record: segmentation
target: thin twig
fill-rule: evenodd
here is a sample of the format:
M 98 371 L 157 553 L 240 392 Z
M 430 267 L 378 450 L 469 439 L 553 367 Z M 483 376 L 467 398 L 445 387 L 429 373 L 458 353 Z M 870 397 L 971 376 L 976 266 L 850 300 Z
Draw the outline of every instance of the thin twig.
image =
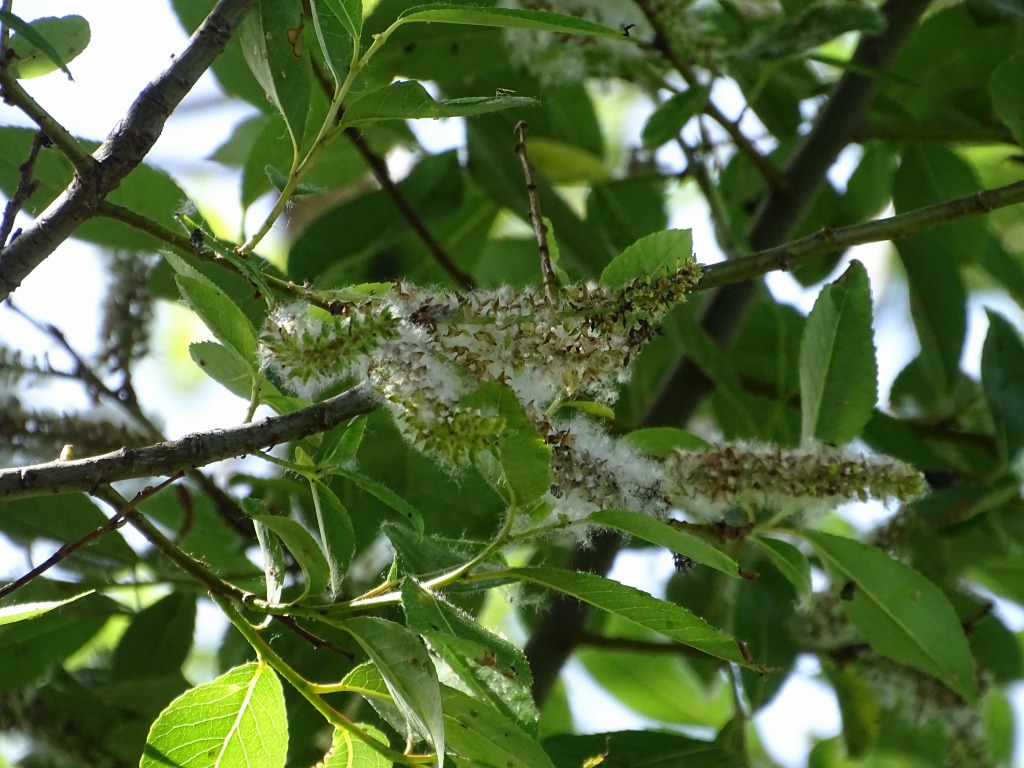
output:
M 735 283 L 779 269 L 786 271 L 821 255 L 868 243 L 897 240 L 959 219 L 988 213 L 995 210 L 1024 202 L 1024 180 L 1009 185 L 975 193 L 892 216 L 836 229 L 826 228 L 814 234 L 780 246 L 763 250 L 749 256 L 704 267 L 702 277 L 694 291 L 700 291 Z
M 4 598 L 30 582 L 80 549 L 106 533 L 122 527 L 127 521 L 127 516 L 139 503 L 152 496 L 181 477 L 183 473 L 179 471 L 156 486 L 146 487 L 123 507 L 101 525 L 77 539 L 61 546 L 53 555 L 21 577 L 0 588 L 0 599 Z
M 13 229 L 16 217 L 21 208 L 37 187 L 37 183 L 33 178 L 34 167 L 40 149 L 50 141 L 43 132 L 37 132 L 33 138 L 28 158 L 19 168 L 20 176 L 18 184 L 5 207 L 2 222 L 0 222 L 0 250 L 5 245 Z
M 373 151 L 364 138 L 360 130 L 354 127 L 349 127 L 344 130 L 345 136 L 351 141 L 368 166 L 384 192 L 388 195 L 399 212 L 439 265 L 452 279 L 465 289 L 470 290 L 474 287 L 474 280 L 456 265 L 451 257 L 430 231 L 422 219 L 413 208 L 408 199 L 391 177 L 385 159 Z
M 532 166 L 529 160 L 526 147 L 527 123 L 520 121 L 513 127 L 517 138 L 515 150 L 520 159 L 526 184 L 529 201 L 529 213 L 536 237 L 540 258 L 540 264 L 546 298 L 550 304 L 554 303 L 558 287 L 558 282 L 553 269 L 547 237 L 548 231 L 542 216 L 537 185 L 534 178 Z
M 695 148 L 690 145 L 680 135 L 675 139 L 682 150 L 687 161 L 687 174 L 692 177 L 704 196 L 709 208 L 712 223 L 719 247 L 728 258 L 735 258 L 736 252 L 730 231 L 727 213 L 719 203 L 719 197 L 703 159 Z
M 257 0 L 220 0 L 193 35 L 185 49 L 164 72 L 143 89 L 112 133 L 94 154 L 97 161 L 85 172 L 77 176 L 52 205 L 46 214 L 29 227 L 0 254 L 0 300 L 5 299 L 38 265 L 79 228 L 83 221 L 95 215 L 97 204 L 116 188 L 129 173 L 141 164 L 160 135 L 169 116 L 222 51 L 249 11 L 257 4 Z
M 378 405 L 378 396 L 363 384 L 327 400 L 287 414 L 228 429 L 220 429 L 187 435 L 177 440 L 163 442 L 137 449 L 125 448 L 103 455 L 80 460 L 50 463 L 0 470 L 0 498 L 11 499 L 67 492 L 92 492 L 101 485 L 126 479 L 170 474 L 179 470 L 187 470 L 328 430 L 348 419 L 374 410 Z
M 294 617 L 286 615 L 274 615 L 273 619 L 286 627 L 294 633 L 308 642 L 317 650 L 325 648 L 341 655 L 351 660 L 355 659 L 356 654 L 352 651 L 331 641 L 323 639 L 301 626 Z

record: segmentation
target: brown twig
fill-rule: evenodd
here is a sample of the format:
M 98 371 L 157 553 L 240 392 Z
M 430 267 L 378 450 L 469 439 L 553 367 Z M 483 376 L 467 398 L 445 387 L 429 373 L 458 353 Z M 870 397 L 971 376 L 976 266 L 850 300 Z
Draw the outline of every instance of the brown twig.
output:
M 328 430 L 349 418 L 374 410 L 378 404 L 378 396 L 363 384 L 330 399 L 290 413 L 235 427 L 187 435 L 177 440 L 163 442 L 137 449 L 125 448 L 103 455 L 75 461 L 54 462 L 10 469 L 0 470 L 0 498 L 12 499 L 66 492 L 93 492 L 102 485 L 125 479 L 169 474 L 181 470 L 187 470 Z
M 885 218 L 834 229 L 828 228 L 806 237 L 744 257 L 704 267 L 701 280 L 695 291 L 705 290 L 739 282 L 777 270 L 787 271 L 818 256 L 867 243 L 897 240 L 944 224 L 1024 202 L 1024 180 L 1009 185 L 964 196 Z
M 356 654 L 352 651 L 331 641 L 323 639 L 301 626 L 294 617 L 286 615 L 274 615 L 273 619 L 286 627 L 291 631 L 311 644 L 317 650 L 325 648 L 341 655 L 351 660 L 355 660 Z
M 77 175 L 48 211 L 0 253 L 0 300 L 6 298 L 41 262 L 78 229 L 83 221 L 95 215 L 97 206 L 133 170 L 141 164 L 160 135 L 168 117 L 224 48 L 245 17 L 258 0 L 220 0 L 193 35 L 185 49 L 164 72 L 144 88 L 112 133 L 94 154 L 96 161 L 83 173 Z
M 158 492 L 183 476 L 183 472 L 179 471 L 156 486 L 146 487 L 122 508 L 101 525 L 76 540 L 63 545 L 50 557 L 21 577 L 0 588 L 0 599 L 4 598 L 30 582 L 80 549 L 106 533 L 122 527 L 127 521 L 129 513 L 140 503 Z
M 373 151 L 364 138 L 360 130 L 354 127 L 349 127 L 344 130 L 345 136 L 351 141 L 368 166 L 384 192 L 388 195 L 399 212 L 439 265 L 456 282 L 465 289 L 470 290 L 474 287 L 474 280 L 456 265 L 450 256 L 430 231 L 422 219 L 416 212 L 407 198 L 391 177 L 385 159 Z
M 33 180 L 33 174 L 35 163 L 41 148 L 50 141 L 42 131 L 35 133 L 27 160 L 19 167 L 20 176 L 18 184 L 5 207 L 2 221 L 0 221 L 0 250 L 5 245 L 13 229 L 16 217 L 26 201 L 36 189 L 37 182 Z
M 540 259 L 540 265 L 546 298 L 550 304 L 554 303 L 558 287 L 558 282 L 552 266 L 550 251 L 547 239 L 548 230 L 543 220 L 537 185 L 534 178 L 533 169 L 528 157 L 526 145 L 527 123 L 520 121 L 513 127 L 517 138 L 515 150 L 521 162 L 529 200 L 529 213 L 536 237 Z

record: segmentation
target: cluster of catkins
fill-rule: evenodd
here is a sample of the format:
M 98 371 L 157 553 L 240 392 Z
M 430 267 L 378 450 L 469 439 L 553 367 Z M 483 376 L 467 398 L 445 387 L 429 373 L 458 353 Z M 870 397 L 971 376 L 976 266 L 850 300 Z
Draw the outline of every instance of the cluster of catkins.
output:
M 558 407 L 567 400 L 581 397 L 611 405 L 628 376 L 630 361 L 656 333 L 660 317 L 682 301 L 700 277 L 699 265 L 685 258 L 675 268 L 616 288 L 578 284 L 561 287 L 549 296 L 541 288 L 465 292 L 431 291 L 401 283 L 364 299 L 332 301 L 329 312 L 302 304 L 282 305 L 271 316 L 261 339 L 265 365 L 291 389 L 306 398 L 338 382 L 368 380 L 380 393 L 410 444 L 455 470 L 469 465 L 480 452 L 495 450 L 507 422 L 501 415 L 467 404 L 467 398 L 484 383 L 496 381 L 507 387 L 551 450 L 553 479 L 546 500 L 557 520 L 580 521 L 602 508 L 628 508 L 661 517 L 676 505 L 704 520 L 719 521 L 729 507 L 743 507 L 748 522 L 778 513 L 782 503 L 834 504 L 848 499 L 916 496 L 922 485 L 917 473 L 901 464 L 810 451 L 797 454 L 753 446 L 717 449 L 700 454 L 678 453 L 661 462 L 610 435 L 598 421 L 583 416 L 563 417 Z

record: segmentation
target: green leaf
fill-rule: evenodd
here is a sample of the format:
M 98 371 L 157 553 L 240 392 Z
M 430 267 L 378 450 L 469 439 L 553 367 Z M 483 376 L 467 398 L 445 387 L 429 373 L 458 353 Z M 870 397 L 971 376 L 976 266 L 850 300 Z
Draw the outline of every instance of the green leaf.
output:
M 602 285 L 614 288 L 626 285 L 637 279 L 661 277 L 663 273 L 673 274 L 692 260 L 692 236 L 690 230 L 671 229 L 657 232 L 642 238 L 624 250 L 606 266 L 601 274 L 599 281 Z
M 294 557 L 305 575 L 303 589 L 299 597 L 292 601 L 297 603 L 309 597 L 316 597 L 325 592 L 330 582 L 330 569 L 323 553 L 312 535 L 299 523 L 289 518 L 270 514 L 252 515 L 253 520 L 281 539 L 285 547 Z
M 826 443 L 842 445 L 856 437 L 870 418 L 877 399 L 877 366 L 872 335 L 872 312 L 870 288 L 866 269 L 855 260 L 840 278 L 822 290 L 807 320 L 802 339 L 800 358 L 800 381 L 802 412 L 802 430 L 805 438 L 815 438 Z
M 659 105 L 647 120 L 642 132 L 642 144 L 647 149 L 654 149 L 674 139 L 690 119 L 704 110 L 710 96 L 710 87 L 692 87 L 685 91 L 674 95 Z
M 454 607 L 437 594 L 424 589 L 408 577 L 402 584 L 402 602 L 409 628 L 421 635 L 442 668 L 442 678 L 466 691 L 476 699 L 486 701 L 498 712 L 511 719 L 529 734 L 536 735 L 539 715 L 531 694 L 532 675 L 524 653 L 510 643 L 484 627 L 471 616 Z
M 793 586 L 802 601 L 809 599 L 811 592 L 811 585 L 810 564 L 808 558 L 793 545 L 779 539 L 759 535 L 755 535 L 746 539 L 763 552 L 777 569 Z
M 448 748 L 462 758 L 457 765 L 478 768 L 532 768 L 536 766 L 551 766 L 550 760 L 537 742 L 510 719 L 491 708 L 486 701 L 472 698 L 462 692 L 447 686 L 440 686 L 439 707 L 443 707 L 443 719 L 448 739 Z M 367 663 L 352 670 L 343 681 L 347 688 L 365 697 L 382 716 L 400 731 L 403 725 L 388 696 L 388 688 L 377 669 Z
M 381 527 L 382 532 L 387 536 L 401 561 L 403 573 L 418 575 L 434 573 L 455 567 L 471 559 L 485 546 L 487 542 L 476 542 L 463 539 L 453 539 L 436 536 L 426 536 L 399 523 L 387 521 Z
M 355 736 L 349 731 L 337 727 L 333 732 L 332 746 L 322 764 L 318 764 L 318 768 L 393 768 L 392 761 Z M 387 736 L 380 730 L 364 723 L 358 723 L 359 728 L 369 735 L 386 744 Z
M 257 343 L 255 331 L 250 321 L 224 291 L 204 277 L 178 274 L 175 279 L 182 295 L 216 337 L 220 341 L 238 353 L 245 362 L 255 371 L 257 364 Z
M 854 585 L 852 599 L 841 601 L 847 616 L 873 649 L 893 660 L 934 676 L 971 703 L 978 700 L 973 659 L 961 624 L 952 606 L 941 590 L 914 569 L 891 558 L 883 552 L 853 540 L 809 530 L 803 534 L 813 545 L 837 589 L 852 581 Z
M 287 754 L 288 734 L 284 697 L 280 682 L 272 670 L 264 664 L 252 663 L 234 668 L 212 681 L 187 691 L 172 702 L 160 715 L 151 727 L 139 768 L 165 768 L 169 765 L 186 765 L 192 768 L 213 768 L 223 766 L 243 766 L 247 768 L 283 768 Z
M 323 483 L 315 482 L 310 485 L 316 510 L 323 552 L 329 566 L 331 595 L 336 596 L 341 594 L 343 578 L 347 572 L 355 552 L 355 534 L 348 511 L 334 493 Z
M 990 81 L 990 92 L 994 109 L 999 118 L 1010 130 L 1019 145 L 1024 146 L 1024 94 L 1020 86 L 1024 78 L 1024 51 L 1007 59 L 992 73 Z
M 302 53 L 299 35 L 303 24 L 301 7 L 297 4 L 262 0 L 258 8 L 246 16 L 239 29 L 239 37 L 246 62 L 270 101 L 284 118 L 292 143 L 296 160 L 309 112 L 311 90 L 310 69 Z
M 254 528 L 263 558 L 264 577 L 268 602 L 277 603 L 281 601 L 287 575 L 287 564 L 285 560 L 284 551 L 280 538 L 260 523 L 254 520 Z M 249 497 L 241 499 L 240 504 L 245 514 L 253 518 L 268 514 L 266 503 L 261 499 Z
M 311 5 L 314 12 L 312 16 L 317 38 L 326 61 L 335 79 L 336 89 L 345 81 L 353 57 L 354 43 L 358 43 L 362 31 L 363 13 L 361 0 L 312 0 Z
M 722 727 L 732 714 L 732 698 L 728 687 L 717 676 L 705 682 L 694 670 L 685 658 L 676 655 L 583 646 L 574 652 L 595 682 L 625 706 L 645 717 L 676 725 L 692 725 L 716 728 Z
M 615 418 L 615 413 L 613 409 L 606 404 L 592 401 L 567 401 L 560 404 L 559 408 L 584 413 L 606 421 L 610 423 L 614 422 Z
M 598 524 L 616 529 L 691 558 L 697 562 L 735 578 L 741 578 L 741 569 L 736 561 L 704 540 L 671 526 L 648 515 L 624 509 L 599 510 L 588 518 Z
M 512 504 L 523 509 L 548 492 L 552 483 L 551 450 L 523 410 L 522 405 L 509 387 L 493 380 L 460 399 L 459 405 L 478 409 L 485 415 L 498 415 L 506 421 L 497 448 L 497 457 L 500 468 L 500 478 Z M 478 466 L 491 483 L 497 487 L 497 478 L 493 478 L 485 456 L 480 456 Z
M 501 95 L 491 96 L 465 97 L 438 101 L 434 100 L 421 84 L 415 81 L 400 81 L 356 97 L 347 105 L 339 126 L 345 127 L 385 120 L 397 120 L 427 118 L 437 119 L 441 118 L 476 115 L 513 108 L 537 106 L 539 102 L 533 98 Z
M 111 668 L 112 675 L 119 679 L 156 677 L 179 673 L 192 647 L 196 613 L 196 600 L 194 594 L 184 592 L 173 592 L 144 609 L 135 616 L 115 648 Z
M 439 768 L 443 762 L 445 738 L 439 683 L 433 663 L 419 639 L 409 630 L 396 623 L 373 617 L 358 617 L 346 621 L 342 626 L 359 643 L 383 678 L 394 701 L 413 730 L 426 737 L 437 752 Z
M 959 365 L 966 334 L 966 313 L 967 291 L 959 265 L 966 256 L 978 255 L 985 251 L 991 236 L 982 220 L 964 220 L 898 240 L 896 246 L 906 271 L 910 295 L 910 308 L 921 346 L 922 378 L 932 392 L 933 403 L 918 403 L 925 407 L 944 404 L 951 396 L 960 374 Z M 976 192 L 979 185 L 970 166 L 948 148 L 940 145 L 919 145 L 905 154 L 894 179 L 892 197 L 896 213 L 902 213 L 920 207 Z
M 234 349 L 212 341 L 192 342 L 189 346 L 189 355 L 195 364 L 209 376 L 233 394 L 246 400 L 251 399 L 254 374 L 251 366 Z
M 266 164 L 264 170 L 273 187 L 280 192 L 284 190 L 288 183 L 288 177 L 274 166 L 270 164 Z M 299 183 L 293 190 L 291 194 L 295 196 L 314 194 L 318 194 L 324 192 L 324 188 L 315 185 L 304 183 Z
M 62 494 L 53 496 L 10 500 L 0 504 L 0 531 L 16 544 L 28 546 L 40 539 L 65 543 L 75 541 L 90 533 L 107 520 L 107 516 L 84 494 Z M 77 569 L 121 567 L 138 562 L 138 556 L 119 533 L 111 531 L 77 552 L 74 557 L 63 562 L 61 567 Z
M 635 430 L 625 435 L 623 439 L 644 453 L 660 458 L 665 458 L 676 450 L 691 451 L 702 451 L 712 447 L 710 443 L 695 435 L 680 429 L 668 427 L 653 427 Z
M 491 768 L 556 768 L 538 742 L 512 720 L 492 708 L 487 702 L 471 697 L 459 690 L 445 686 L 441 690 L 445 725 L 449 736 L 450 749 L 471 761 L 469 765 Z
M 639 730 L 583 735 L 561 734 L 544 739 L 543 745 L 558 766 L 577 768 L 597 768 L 608 754 L 620 756 L 619 764 L 648 768 L 738 768 L 752 764 L 741 754 L 722 746 L 679 734 L 646 730 Z
M 366 431 L 367 420 L 366 416 L 359 416 L 332 430 L 317 451 L 317 464 L 325 466 L 335 465 L 344 467 L 354 460 Z
M 412 525 L 418 534 L 422 536 L 424 531 L 423 514 L 415 507 L 403 498 L 379 482 L 356 471 L 341 468 L 336 466 L 331 468 L 331 473 L 349 480 L 401 515 L 406 522 Z
M 478 7 L 440 3 L 435 5 L 416 6 L 401 13 L 398 19 L 399 23 L 420 22 L 433 22 L 534 30 L 604 36 L 612 37 L 618 40 L 625 40 L 621 32 L 581 18 L 551 12 L 487 7 Z
M 747 666 L 754 666 L 745 659 L 739 642 L 679 605 L 659 600 L 642 591 L 594 574 L 539 567 L 510 568 L 506 573 L 510 576 L 531 582 L 569 595 L 639 626 L 656 631 L 680 643 L 697 649 L 715 657 Z
M 70 591 L 64 585 L 41 581 L 25 586 L 19 596 L 33 598 L 42 597 L 41 603 L 52 602 L 51 598 L 59 598 L 68 604 L 37 614 L 31 621 L 17 621 L 0 626 L 0 644 L 4 658 L 17 662 L 0 664 L 0 692 L 24 687 L 33 683 L 54 667 L 63 664 L 67 658 L 100 632 L 107 624 L 110 617 L 118 612 L 118 605 L 107 598 L 97 594 L 76 595 L 78 599 L 68 601 L 64 596 Z M 76 592 L 81 589 L 81 585 L 75 583 L 69 587 Z
M 7 65 L 16 79 L 27 79 L 37 77 L 58 69 L 64 72 L 70 80 L 74 80 L 66 64 L 79 55 L 87 46 L 90 40 L 90 28 L 86 18 L 76 15 L 40 18 L 29 23 L 7 11 L 0 11 L 0 21 L 17 33 L 11 37 L 7 50 L 8 59 Z
M 57 601 L 43 601 L 11 605 L 0 608 L 0 626 L 11 624 L 35 618 L 93 593 L 93 589 L 69 598 Z
M 1006 319 L 992 311 L 988 311 L 989 328 L 984 342 L 981 359 L 981 383 L 996 432 L 996 437 L 1000 456 L 1005 463 L 1011 463 L 1015 461 L 1024 447 L 1024 345 L 1018 332 Z

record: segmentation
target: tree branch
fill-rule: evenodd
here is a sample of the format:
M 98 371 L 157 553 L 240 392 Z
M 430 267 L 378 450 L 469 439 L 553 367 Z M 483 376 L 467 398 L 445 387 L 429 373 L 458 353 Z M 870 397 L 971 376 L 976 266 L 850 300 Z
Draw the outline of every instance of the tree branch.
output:
M 168 117 L 224 48 L 246 15 L 256 4 L 256 0 L 221 0 L 196 31 L 185 49 L 165 72 L 144 88 L 123 119 L 94 154 L 95 162 L 85 174 L 78 175 L 43 215 L 0 254 L 0 300 L 5 298 L 48 256 L 75 231 L 82 222 L 95 215 L 97 205 L 144 159 L 158 138 Z
M 136 449 L 125 448 L 103 455 L 75 461 L 58 461 L 0 471 L 0 500 L 67 492 L 94 492 L 101 485 L 132 478 L 172 474 L 180 470 L 187 470 L 328 430 L 349 418 L 372 411 L 379 404 L 376 394 L 364 384 L 325 401 L 294 412 L 237 427 L 187 435 L 179 439 Z
M 807 237 L 744 257 L 704 267 L 702 279 L 693 290 L 705 290 L 739 282 L 779 269 L 786 271 L 815 257 L 866 243 L 897 240 L 940 225 L 1024 202 L 1024 180 L 1009 185 L 964 196 L 885 218 L 834 229 L 827 228 Z

